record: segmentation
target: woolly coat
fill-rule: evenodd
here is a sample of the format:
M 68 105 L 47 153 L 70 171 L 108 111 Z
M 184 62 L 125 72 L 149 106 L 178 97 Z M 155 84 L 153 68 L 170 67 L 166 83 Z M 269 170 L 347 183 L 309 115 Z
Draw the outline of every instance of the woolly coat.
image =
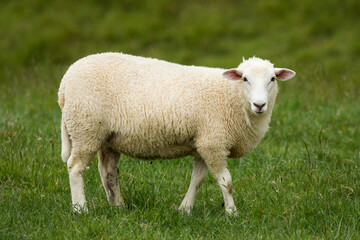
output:
M 84 152 L 95 152 L 103 146 L 107 146 L 120 153 L 140 159 L 154 159 L 158 158 L 167 159 L 197 154 L 201 148 L 217 150 L 227 157 L 240 157 L 250 152 L 263 137 L 268 128 L 272 110 L 277 92 L 277 84 L 274 93 L 270 96 L 267 113 L 259 115 L 254 114 L 244 96 L 244 87 L 241 81 L 231 81 L 221 76 L 225 69 L 181 65 L 155 59 L 139 57 L 118 53 L 103 53 L 88 56 L 77 61 L 70 67 L 62 79 L 58 95 L 58 101 L 62 111 L 62 124 L 71 140 L 71 147 Z

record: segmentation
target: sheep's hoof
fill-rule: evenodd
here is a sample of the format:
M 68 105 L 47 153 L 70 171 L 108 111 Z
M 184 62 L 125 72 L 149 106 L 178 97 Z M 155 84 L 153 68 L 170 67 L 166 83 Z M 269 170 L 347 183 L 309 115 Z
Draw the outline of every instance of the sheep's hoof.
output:
M 226 210 L 226 214 L 230 216 L 238 216 L 238 212 L 237 212 L 236 208 L 227 208 Z
M 120 200 L 118 200 L 113 202 L 109 201 L 110 206 L 115 207 L 124 208 L 125 210 L 125 205 L 122 199 Z
M 87 213 L 88 211 L 88 209 L 86 205 L 82 206 L 81 206 L 78 204 L 74 205 L 72 207 L 73 212 L 78 214 Z
M 189 206 L 180 205 L 180 207 L 178 209 L 179 212 L 182 213 L 186 213 L 188 215 L 192 214 L 191 213 L 191 207 Z

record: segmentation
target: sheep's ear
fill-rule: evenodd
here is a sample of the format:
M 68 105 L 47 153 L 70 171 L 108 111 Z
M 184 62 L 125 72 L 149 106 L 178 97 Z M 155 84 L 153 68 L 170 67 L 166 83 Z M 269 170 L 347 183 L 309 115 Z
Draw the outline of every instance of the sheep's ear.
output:
M 225 71 L 223 74 L 224 77 L 230 80 L 238 80 L 242 78 L 242 73 L 239 71 L 235 69 L 232 69 Z
M 283 68 L 275 68 L 276 79 L 277 79 L 281 81 L 285 81 L 290 79 L 294 77 L 296 73 L 293 71 L 289 69 Z

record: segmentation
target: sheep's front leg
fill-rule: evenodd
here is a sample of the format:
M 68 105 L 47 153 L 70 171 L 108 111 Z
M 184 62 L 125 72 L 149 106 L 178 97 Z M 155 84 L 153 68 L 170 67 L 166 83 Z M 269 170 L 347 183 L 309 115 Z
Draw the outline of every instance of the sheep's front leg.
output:
M 232 181 L 230 173 L 228 169 L 226 160 L 227 158 L 228 152 L 220 147 L 214 146 L 207 146 L 203 147 L 199 147 L 198 151 L 204 160 L 208 168 L 214 177 L 217 181 L 222 191 L 223 196 L 224 200 L 225 209 L 228 214 L 236 213 L 236 209 L 233 198 L 232 193 Z
M 222 191 L 224 202 L 226 212 L 230 214 L 236 213 L 236 209 L 233 198 L 232 193 L 232 181 L 230 173 L 227 167 L 223 167 L 220 171 L 213 173 L 214 177 L 217 181 Z
M 102 181 L 109 203 L 114 206 L 123 206 L 123 199 L 121 198 L 119 185 L 118 178 L 118 165 L 120 154 L 108 148 L 103 147 L 99 152 L 99 156 L 98 167 L 99 171 Z
M 179 211 L 184 211 L 188 213 L 189 215 L 191 210 L 194 205 L 195 199 L 195 197 L 207 173 L 207 167 L 204 161 L 199 157 L 195 157 L 194 160 L 194 166 L 193 170 L 189 187 L 185 197 L 184 198 L 179 208 Z

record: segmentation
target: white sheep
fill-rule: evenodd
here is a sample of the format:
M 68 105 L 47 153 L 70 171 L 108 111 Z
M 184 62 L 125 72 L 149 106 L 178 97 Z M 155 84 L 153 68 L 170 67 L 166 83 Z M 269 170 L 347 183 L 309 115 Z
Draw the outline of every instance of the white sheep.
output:
M 189 213 L 194 204 L 195 196 L 205 177 L 208 169 L 217 181 L 223 193 L 225 209 L 230 214 L 236 211 L 232 195 L 232 181 L 227 165 L 227 157 L 238 158 L 249 153 L 261 140 L 268 129 L 271 115 L 278 89 L 276 79 L 283 81 L 291 78 L 296 74 L 292 70 L 274 67 L 269 61 L 253 57 L 242 62 L 236 69 L 227 70 L 216 68 L 185 66 L 155 59 L 139 57 L 118 53 L 105 53 L 88 56 L 75 62 L 68 70 L 61 81 L 59 92 L 59 104 L 62 110 L 62 159 L 67 162 L 73 206 L 75 211 L 87 210 L 84 189 L 83 173 L 92 158 L 99 151 L 99 170 L 109 203 L 113 205 L 123 205 L 119 187 L 117 169 L 121 153 L 138 159 L 171 159 L 190 155 L 194 157 L 194 167 L 188 191 L 178 210 Z

